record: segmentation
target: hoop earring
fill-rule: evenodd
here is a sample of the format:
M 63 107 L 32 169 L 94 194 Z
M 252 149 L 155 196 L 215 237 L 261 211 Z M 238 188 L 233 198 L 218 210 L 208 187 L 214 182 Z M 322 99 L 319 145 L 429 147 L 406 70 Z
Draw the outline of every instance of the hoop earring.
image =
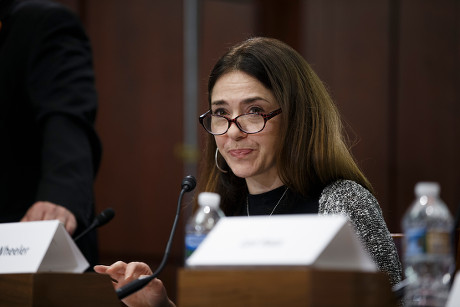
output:
M 218 163 L 218 159 L 217 161 L 218 157 L 217 158 L 218 154 L 218 148 L 216 148 L 215 157 L 215 162 L 216 166 L 220 172 L 221 171 L 223 173 L 227 173 L 229 172 L 225 170 L 220 167 Z

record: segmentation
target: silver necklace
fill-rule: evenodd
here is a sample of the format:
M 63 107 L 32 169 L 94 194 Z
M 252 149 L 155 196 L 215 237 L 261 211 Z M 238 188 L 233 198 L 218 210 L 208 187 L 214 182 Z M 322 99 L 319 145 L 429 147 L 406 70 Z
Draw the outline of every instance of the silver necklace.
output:
M 281 197 L 278 201 L 276 205 L 274 207 L 269 216 L 273 216 L 272 215 L 276 209 L 277 207 L 278 206 L 285 195 L 288 189 L 288 187 L 287 187 Z M 250 216 L 249 211 L 249 205 L 248 198 L 247 196 L 246 203 L 247 214 L 248 218 Z

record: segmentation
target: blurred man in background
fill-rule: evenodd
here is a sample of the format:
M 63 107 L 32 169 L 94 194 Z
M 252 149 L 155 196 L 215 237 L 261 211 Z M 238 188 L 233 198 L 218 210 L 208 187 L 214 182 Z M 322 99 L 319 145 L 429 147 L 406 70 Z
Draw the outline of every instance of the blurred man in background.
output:
M 44 0 L 0 0 L 0 222 L 13 222 L 57 219 L 61 221 L 70 235 L 76 236 L 88 227 L 94 218 L 93 182 L 101 159 L 101 145 L 94 128 L 97 105 L 97 95 L 94 84 L 94 74 L 90 44 L 78 17 L 62 4 Z M 96 233 L 92 231 L 76 243 L 90 264 L 96 263 L 98 258 Z

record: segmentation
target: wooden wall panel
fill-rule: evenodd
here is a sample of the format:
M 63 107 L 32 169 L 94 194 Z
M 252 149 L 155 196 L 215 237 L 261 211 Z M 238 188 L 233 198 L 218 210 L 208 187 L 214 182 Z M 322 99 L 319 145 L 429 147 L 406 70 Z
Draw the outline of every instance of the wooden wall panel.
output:
M 390 230 L 395 233 L 401 230 L 400 226 L 403 215 L 413 200 L 413 187 L 417 181 L 432 180 L 440 182 L 442 187 L 442 196 L 450 207 L 452 213 L 456 213 L 460 198 L 458 187 L 460 183 L 459 170 L 459 93 L 459 1 L 383 1 L 373 2 L 358 0 L 344 2 L 333 0 L 327 1 L 309 0 L 304 2 L 303 29 L 303 51 L 307 59 L 329 87 L 333 97 L 339 107 L 349 132 L 360 141 L 352 149 L 358 161 L 373 184 Z
M 397 174 L 393 193 L 396 193 L 398 213 L 399 217 L 414 197 L 413 188 L 416 182 L 422 180 L 438 181 L 441 185 L 441 196 L 454 214 L 460 205 L 460 133 L 460 81 L 459 77 L 460 65 L 460 3 L 454 0 L 424 1 L 412 1 L 401 1 L 400 13 L 399 72 L 397 77 L 399 81 L 399 90 L 397 116 L 395 120 L 398 128 L 397 141 Z
M 301 26 L 302 8 L 302 0 L 291 0 L 287 1 L 271 0 L 255 0 L 256 8 L 255 15 L 254 15 L 256 22 L 256 35 L 268 36 L 279 39 L 288 44 L 293 48 L 297 50 L 300 48 L 302 37 L 300 34 L 302 29 Z
M 351 144 L 354 144 L 352 150 L 359 164 L 373 185 L 387 221 L 389 222 L 393 217 L 388 205 L 389 185 L 388 150 L 393 145 L 388 133 L 392 111 L 389 107 L 389 65 L 390 61 L 389 24 L 389 4 L 385 1 L 370 1 L 356 0 L 343 2 L 339 0 L 333 1 L 310 0 L 304 2 L 303 13 L 303 38 L 302 53 L 326 85 L 339 109 Z
M 181 160 L 174 155 L 175 148 L 182 143 L 182 106 L 183 102 L 182 49 L 182 1 L 108 1 L 98 0 L 85 3 L 85 24 L 93 45 L 97 86 L 99 93 L 99 108 L 97 128 L 103 144 L 103 158 L 95 187 L 97 208 L 113 207 L 116 212 L 115 220 L 99 230 L 101 263 L 109 264 L 116 260 L 133 261 L 143 261 L 155 268 L 161 260 L 175 215 L 177 199 L 180 191 L 183 165 Z M 175 295 L 175 266 L 182 265 L 183 243 L 180 237 L 174 240 L 168 266 L 161 276 L 173 298 Z M 183 228 L 180 223 L 177 233 L 183 233 Z

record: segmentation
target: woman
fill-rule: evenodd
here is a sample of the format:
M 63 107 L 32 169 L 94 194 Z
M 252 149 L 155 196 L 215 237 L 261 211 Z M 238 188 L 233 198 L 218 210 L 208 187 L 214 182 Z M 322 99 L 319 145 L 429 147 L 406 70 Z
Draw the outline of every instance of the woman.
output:
M 198 192 L 211 191 L 221 194 L 221 206 L 227 216 L 242 215 L 262 215 L 307 213 L 347 215 L 356 233 L 367 249 L 380 270 L 388 273 L 392 285 L 400 281 L 401 266 L 396 249 L 386 225 L 377 201 L 372 194 L 372 187 L 353 159 L 343 139 L 339 114 L 325 87 L 304 59 L 294 50 L 280 41 L 267 38 L 252 38 L 231 48 L 217 63 L 213 69 L 208 82 L 209 111 L 200 116 L 200 122 L 209 134 L 206 143 L 203 163 L 198 184 Z M 96 267 L 95 271 L 109 274 L 115 279 L 129 276 L 128 281 L 139 272 L 150 275 L 150 270 L 145 264 L 137 263 L 126 264 L 119 262 L 109 267 Z M 155 280 L 153 285 L 143 293 L 158 294 L 164 304 L 173 304 L 167 298 L 160 281 Z M 140 303 L 134 298 L 128 303 Z M 161 290 L 154 292 L 154 286 Z

